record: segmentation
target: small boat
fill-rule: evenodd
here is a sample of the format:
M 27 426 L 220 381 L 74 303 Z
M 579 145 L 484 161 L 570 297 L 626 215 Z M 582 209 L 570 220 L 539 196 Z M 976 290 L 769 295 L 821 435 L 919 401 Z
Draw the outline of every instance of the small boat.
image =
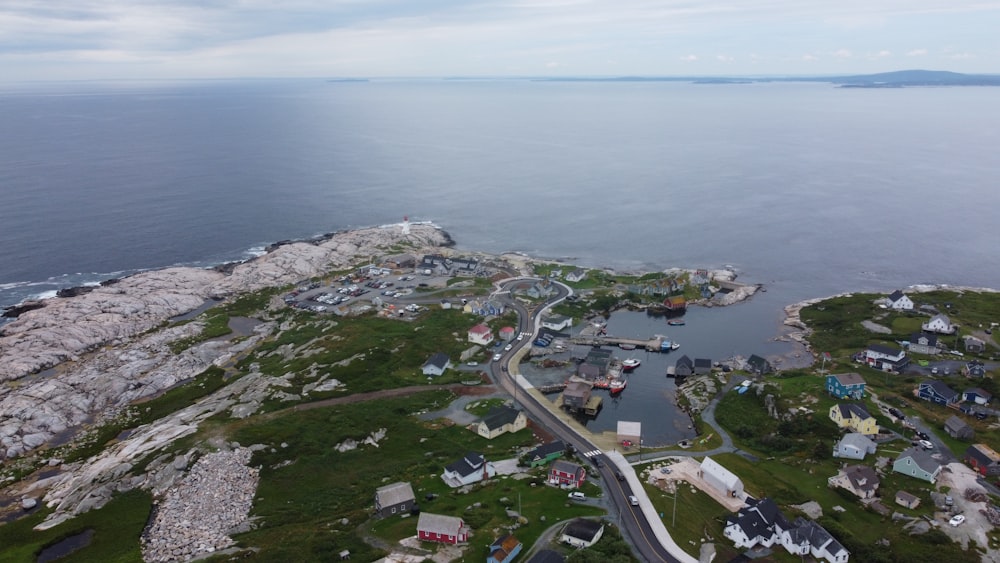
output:
M 680 344 L 675 342 L 672 342 L 670 348 L 671 350 L 675 350 L 679 348 L 680 346 Z
M 610 394 L 615 395 L 622 392 L 626 388 L 627 382 L 623 379 L 617 379 L 610 382 L 608 387 Z
M 622 364 L 624 371 L 630 371 L 638 367 L 641 363 L 640 359 L 632 358 L 627 359 L 623 360 Z
M 672 319 L 667 321 L 667 324 L 671 326 L 681 326 L 686 324 L 684 320 L 682 319 Z
M 631 344 L 621 343 L 623 344 L 619 344 L 620 349 L 625 350 L 633 350 L 637 349 L 635 344 Z

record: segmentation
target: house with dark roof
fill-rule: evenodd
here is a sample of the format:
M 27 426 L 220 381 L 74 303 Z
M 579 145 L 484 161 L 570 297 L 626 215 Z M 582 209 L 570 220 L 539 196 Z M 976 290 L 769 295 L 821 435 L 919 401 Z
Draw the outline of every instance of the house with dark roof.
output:
M 888 296 L 888 307 L 895 310 L 911 310 L 914 308 L 914 304 L 911 299 L 900 290 L 896 290 Z
M 774 368 L 768 360 L 755 354 L 750 356 L 746 362 L 746 368 L 749 372 L 760 375 L 763 375 L 774 372 Z
M 962 401 L 972 403 L 979 405 L 987 405 L 992 399 L 992 394 L 984 389 L 977 387 L 969 388 L 963 391 L 962 396 Z
M 602 348 L 591 348 L 582 362 L 577 367 L 577 375 L 591 381 L 606 375 L 610 366 L 613 356 L 613 351 L 607 348 Z
M 911 447 L 901 452 L 893 464 L 893 471 L 929 482 L 934 483 L 942 468 L 940 464 L 935 460 L 931 456 L 928 452 L 920 448 L 915 447 Z
M 836 423 L 840 428 L 848 428 L 855 432 L 868 436 L 874 436 L 878 434 L 880 430 L 876 420 L 861 403 L 839 403 L 830 408 L 829 415 L 830 419 Z
M 564 455 L 566 450 L 565 444 L 562 441 L 556 440 L 555 441 L 539 446 L 525 454 L 524 458 L 530 467 L 535 467 L 546 464 Z
M 965 441 L 971 441 L 974 437 L 975 433 L 974 429 L 963 420 L 955 415 L 953 415 L 944 422 L 944 429 L 947 434 L 953 438 Z
M 963 460 L 978 473 L 984 476 L 993 476 L 1000 475 L 1000 455 L 990 447 L 985 444 L 973 444 L 966 449 Z
M 468 542 L 469 530 L 463 520 L 457 517 L 421 512 L 418 518 L 417 529 L 419 540 L 450 544 L 463 544 Z
M 839 487 L 847 490 L 856 496 L 862 499 L 869 499 L 875 496 L 880 484 L 880 479 L 874 470 L 870 467 L 862 465 L 853 465 L 842 468 L 837 475 L 829 478 L 828 483 L 830 487 Z
M 569 544 L 577 548 L 584 548 L 591 547 L 599 541 L 604 531 L 604 526 L 601 522 L 582 518 L 576 518 L 567 524 L 562 531 L 560 538 L 560 542 Z
M 834 457 L 860 460 L 864 459 L 866 455 L 875 453 L 877 447 L 876 443 L 861 433 L 853 432 L 845 435 L 834 445 L 833 454 Z
M 575 269 L 567 274 L 566 273 L 565 280 L 572 283 L 579 282 L 583 280 L 588 276 L 586 270 L 580 269 Z
M 821 559 L 836 563 L 847 563 L 850 553 L 823 528 L 814 522 L 800 517 L 790 523 L 770 499 L 765 498 L 758 500 L 748 499 L 748 506 L 744 507 L 735 515 L 727 517 L 724 535 L 735 543 L 737 548 L 751 548 L 757 546 L 771 547 L 775 544 L 781 544 L 789 553 L 802 556 L 809 555 L 816 559 Z
M 963 366 L 963 374 L 972 378 L 980 378 L 985 376 L 986 372 L 985 365 L 982 361 L 976 360 L 971 360 Z
M 521 430 L 525 428 L 527 423 L 526 417 L 523 411 L 504 405 L 500 405 L 492 408 L 476 426 L 476 431 L 479 435 L 488 439 L 492 439 L 505 433 L 513 433 Z
M 568 408 L 578 410 L 583 408 L 590 399 L 592 392 L 592 384 L 582 381 L 570 381 L 567 385 L 563 392 L 563 405 Z
M 789 529 L 783 530 L 781 534 L 781 542 L 783 546 L 790 554 L 803 556 L 810 555 L 817 560 L 824 559 L 833 563 L 846 563 L 849 558 L 849 552 L 822 527 L 813 521 L 798 516 Z
M 694 362 L 686 355 L 682 355 L 675 363 L 674 373 L 678 377 L 686 377 L 694 374 Z
M 826 376 L 826 390 L 832 396 L 838 398 L 859 400 L 864 398 L 866 383 L 860 374 L 852 372 L 850 373 L 832 374 Z
M 958 393 L 947 386 L 944 382 L 937 380 L 926 381 L 921 382 L 915 392 L 917 397 L 924 400 L 933 402 L 940 405 L 946 405 L 959 402 L 960 397 Z
M 913 333 L 910 338 L 908 348 L 908 352 L 930 355 L 936 355 L 941 351 L 938 347 L 938 335 L 930 333 Z
M 549 471 L 548 482 L 553 485 L 564 488 L 579 488 L 586 481 L 586 469 L 581 465 L 565 460 L 560 459 L 553 462 Z
M 477 482 L 491 478 L 496 475 L 496 469 L 492 462 L 488 462 L 482 454 L 475 452 L 468 452 L 464 457 L 446 466 L 441 478 L 451 487 L 457 487 Z
M 561 315 L 551 315 L 542 320 L 541 325 L 544 328 L 555 331 L 562 331 L 573 326 L 573 319 L 569 317 Z
M 694 373 L 697 375 L 702 375 L 711 373 L 712 367 L 712 363 L 711 359 L 703 358 L 696 358 L 693 365 L 694 369 Z
M 979 354 L 984 352 L 986 345 L 984 341 L 971 335 L 966 335 L 963 339 L 963 345 L 966 352 Z
M 863 358 L 865 363 L 871 367 L 885 371 L 899 372 L 909 364 L 909 361 L 904 350 L 880 344 L 871 344 L 864 351 Z
M 431 376 L 441 376 L 451 365 L 448 355 L 440 352 L 432 355 L 421 368 L 424 375 Z
M 395 515 L 409 514 L 414 507 L 415 497 L 410 483 L 406 482 L 399 482 L 376 488 L 374 506 L 378 517 L 383 518 Z
M 957 328 L 952 324 L 947 316 L 939 313 L 933 316 L 928 322 L 921 325 L 921 329 L 926 332 L 933 332 L 941 334 L 953 334 Z
M 509 563 L 522 551 L 522 544 L 516 537 L 511 534 L 506 534 L 496 539 L 490 546 L 490 553 L 485 563 Z

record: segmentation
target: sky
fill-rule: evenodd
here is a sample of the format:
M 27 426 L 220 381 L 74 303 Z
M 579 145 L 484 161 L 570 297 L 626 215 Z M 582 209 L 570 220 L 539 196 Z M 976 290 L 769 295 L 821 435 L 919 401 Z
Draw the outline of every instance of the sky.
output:
M 608 76 L 718 76 L 859 74 L 916 68 L 974 73 L 1000 73 L 1000 0 L 320 0 L 3 0 L 0 4 L 0 81 L 273 77 Z

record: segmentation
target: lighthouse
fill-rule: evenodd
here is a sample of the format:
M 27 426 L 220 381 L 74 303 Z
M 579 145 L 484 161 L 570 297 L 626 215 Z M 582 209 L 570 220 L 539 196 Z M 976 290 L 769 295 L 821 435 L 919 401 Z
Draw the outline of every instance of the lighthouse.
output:
M 410 225 L 408 220 L 408 216 L 404 216 L 402 224 L 402 235 L 409 235 L 410 233 Z

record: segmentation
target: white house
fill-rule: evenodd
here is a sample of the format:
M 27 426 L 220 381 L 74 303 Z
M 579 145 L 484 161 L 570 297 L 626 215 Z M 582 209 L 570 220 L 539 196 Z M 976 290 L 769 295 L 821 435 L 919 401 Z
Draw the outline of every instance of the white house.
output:
M 573 282 L 577 282 L 581 281 L 586 278 L 586 271 L 582 269 L 576 269 L 569 273 L 565 277 L 566 281 Z
M 553 315 L 544 319 L 541 324 L 541 327 L 555 331 L 560 331 L 570 327 L 572 327 L 572 318 L 559 315 Z
M 942 334 L 953 334 L 955 330 L 955 326 L 950 323 L 950 319 L 945 314 L 936 314 L 928 322 L 922 324 L 922 330 L 929 332 L 934 332 Z
M 482 454 L 474 452 L 469 452 L 461 459 L 446 466 L 444 472 L 441 477 L 450 487 L 458 487 L 485 480 L 496 476 L 496 469 L 493 463 L 486 461 Z
M 869 366 L 886 371 L 901 371 L 909 362 L 904 350 L 880 344 L 872 344 L 867 347 L 864 352 L 864 360 Z
M 577 548 L 587 548 L 597 543 L 603 535 L 604 527 L 601 522 L 582 518 L 578 518 L 571 521 L 564 529 L 559 540 Z
M 482 345 L 488 345 L 494 338 L 490 327 L 484 324 L 478 324 L 469 329 L 468 334 L 468 340 L 471 342 Z
M 451 366 L 449 357 L 443 353 L 434 353 L 422 367 L 423 374 L 429 376 L 440 376 Z
M 727 518 L 723 534 L 739 548 L 751 548 L 758 545 L 769 547 L 779 543 L 792 555 L 810 555 L 817 559 L 824 559 L 832 563 L 847 563 L 850 553 L 824 529 L 814 522 L 800 517 L 790 523 L 770 499 L 765 498 L 757 501 L 753 500 L 736 514 Z
M 889 308 L 896 310 L 911 310 L 914 308 L 914 304 L 910 298 L 904 294 L 899 289 L 890 294 L 888 298 Z
M 709 457 L 706 456 L 701 464 L 699 474 L 706 482 L 710 486 L 721 493 L 725 496 L 742 499 L 746 498 L 742 481 L 734 474 L 720 465 Z
M 841 458 L 863 460 L 867 454 L 875 454 L 877 445 L 876 443 L 861 433 L 853 432 L 845 435 L 839 442 L 834 445 L 833 456 Z

